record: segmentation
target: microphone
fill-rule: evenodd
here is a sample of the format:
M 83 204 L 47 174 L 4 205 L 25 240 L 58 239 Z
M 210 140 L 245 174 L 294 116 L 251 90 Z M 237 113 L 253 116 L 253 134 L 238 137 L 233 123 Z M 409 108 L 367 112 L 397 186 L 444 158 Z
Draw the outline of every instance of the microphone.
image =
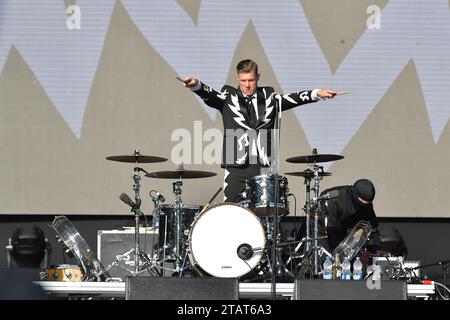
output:
M 131 199 L 126 193 L 122 193 L 119 197 L 121 201 L 122 201 L 129 206 L 130 206 L 135 213 L 136 214 L 140 215 L 144 215 L 144 214 L 140 209 L 140 207 L 141 199 L 138 199 L 138 204 L 135 204 Z
M 248 260 L 252 257 L 254 252 L 252 246 L 246 243 L 242 244 L 237 248 L 237 254 L 240 259 L 244 260 Z
M 163 195 L 158 192 L 156 193 L 157 199 L 158 200 L 161 202 L 165 202 L 165 199 Z
M 122 193 L 119 197 L 121 201 L 122 201 L 129 206 L 134 209 L 136 208 L 136 205 L 126 193 Z
M 317 198 L 312 199 L 315 201 L 320 200 L 326 200 L 333 199 L 339 197 L 339 191 L 337 190 L 333 190 Z
M 153 201 L 156 202 L 165 202 L 165 198 L 159 191 L 153 190 L 152 190 L 149 194 Z

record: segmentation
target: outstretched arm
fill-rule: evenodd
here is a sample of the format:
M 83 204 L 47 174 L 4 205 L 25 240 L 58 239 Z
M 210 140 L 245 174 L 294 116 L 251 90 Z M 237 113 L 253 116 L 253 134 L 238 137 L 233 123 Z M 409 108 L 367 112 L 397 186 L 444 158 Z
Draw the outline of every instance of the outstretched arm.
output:
M 327 89 L 317 89 L 310 91 L 303 91 L 282 95 L 280 95 L 281 99 L 281 104 L 282 112 L 298 106 L 309 103 L 315 102 L 321 99 L 323 100 L 327 99 L 331 99 L 335 97 L 337 93 L 335 90 Z
M 199 79 L 190 76 L 183 79 L 176 77 L 176 79 L 184 83 L 184 86 L 189 88 L 203 100 L 207 105 L 220 111 L 222 109 L 225 98 L 225 92 L 220 92 L 220 93 L 203 83 Z

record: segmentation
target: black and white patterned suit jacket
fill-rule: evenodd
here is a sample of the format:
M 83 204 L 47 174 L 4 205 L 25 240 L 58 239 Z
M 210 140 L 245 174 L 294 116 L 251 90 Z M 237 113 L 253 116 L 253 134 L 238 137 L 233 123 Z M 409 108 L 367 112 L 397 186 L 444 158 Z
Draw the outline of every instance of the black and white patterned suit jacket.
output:
M 312 91 L 303 91 L 282 95 L 276 93 L 272 87 L 257 87 L 257 101 L 258 117 L 255 125 L 252 125 L 249 116 L 244 97 L 240 89 L 225 85 L 219 93 L 205 84 L 200 82 L 200 89 L 194 91 L 207 105 L 220 111 L 222 115 L 224 131 L 224 135 L 222 153 L 222 167 L 236 167 L 248 164 L 253 164 L 258 163 L 263 166 L 270 166 L 270 157 L 275 156 L 271 154 L 271 150 L 273 150 L 272 139 L 273 134 L 272 130 L 275 126 L 279 103 L 281 100 L 281 110 L 285 111 L 298 106 L 317 101 L 312 99 Z

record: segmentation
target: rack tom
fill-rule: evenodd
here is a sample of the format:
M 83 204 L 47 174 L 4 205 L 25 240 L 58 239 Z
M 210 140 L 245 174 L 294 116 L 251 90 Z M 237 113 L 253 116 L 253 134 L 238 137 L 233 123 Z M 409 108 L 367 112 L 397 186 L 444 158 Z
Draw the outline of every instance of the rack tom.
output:
M 289 204 L 287 198 L 288 192 L 288 181 L 286 177 L 278 175 L 278 180 L 279 184 L 278 191 L 278 199 L 275 199 L 275 184 L 276 180 L 274 175 L 260 175 L 246 180 L 245 190 L 241 194 L 242 199 L 241 204 L 250 209 L 258 216 L 273 216 L 277 207 L 278 209 L 278 213 L 281 217 L 289 214 Z

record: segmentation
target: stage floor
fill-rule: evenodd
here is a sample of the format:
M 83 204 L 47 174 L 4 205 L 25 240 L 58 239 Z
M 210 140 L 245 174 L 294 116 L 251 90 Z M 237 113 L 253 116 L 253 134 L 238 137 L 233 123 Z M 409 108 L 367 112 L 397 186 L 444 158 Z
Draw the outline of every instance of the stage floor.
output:
M 47 292 L 59 297 L 84 296 L 88 297 L 109 298 L 125 298 L 125 282 L 69 282 L 47 281 L 38 281 L 37 283 Z M 272 286 L 271 283 L 239 283 L 239 299 L 269 299 L 272 297 L 271 290 Z M 407 292 L 409 298 L 419 298 L 426 299 L 435 293 L 435 289 L 434 285 L 413 284 L 407 284 Z M 294 283 L 276 283 L 276 294 L 278 298 L 285 299 L 292 299 L 294 292 Z

